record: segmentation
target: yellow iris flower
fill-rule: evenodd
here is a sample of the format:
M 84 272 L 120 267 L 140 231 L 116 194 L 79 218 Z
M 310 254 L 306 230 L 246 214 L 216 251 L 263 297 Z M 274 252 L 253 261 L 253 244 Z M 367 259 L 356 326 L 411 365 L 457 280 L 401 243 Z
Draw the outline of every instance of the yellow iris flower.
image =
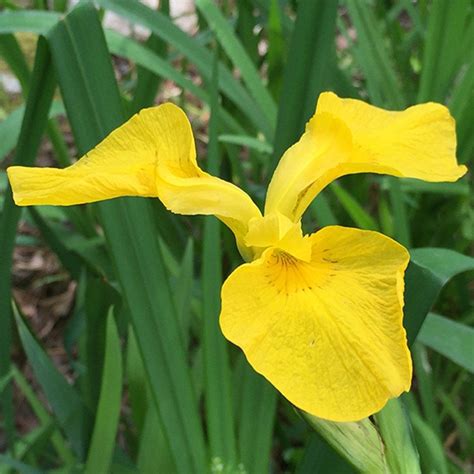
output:
M 300 140 L 285 152 L 270 182 L 263 215 L 246 193 L 234 185 L 204 172 L 198 167 L 191 126 L 184 112 L 175 105 L 167 104 L 143 110 L 113 132 L 101 143 L 73 165 L 65 169 L 10 167 L 8 173 L 17 205 L 73 205 L 124 196 L 158 197 L 170 211 L 181 214 L 214 214 L 234 232 L 240 252 L 247 262 L 236 269 L 223 284 L 220 325 L 225 337 L 240 347 L 255 370 L 263 375 L 295 406 L 320 418 L 337 421 L 356 421 L 377 412 L 390 399 L 410 389 L 412 366 L 402 321 L 403 313 L 404 272 L 409 261 L 408 251 L 395 241 L 377 232 L 330 226 L 310 235 L 302 235 L 301 217 L 310 203 L 325 186 L 343 175 L 366 172 L 436 181 L 455 181 L 466 173 L 466 168 L 457 164 L 454 120 L 444 106 L 433 103 L 414 106 L 400 112 L 386 111 L 357 100 L 341 99 L 332 93 L 323 93 L 319 98 L 316 110 Z

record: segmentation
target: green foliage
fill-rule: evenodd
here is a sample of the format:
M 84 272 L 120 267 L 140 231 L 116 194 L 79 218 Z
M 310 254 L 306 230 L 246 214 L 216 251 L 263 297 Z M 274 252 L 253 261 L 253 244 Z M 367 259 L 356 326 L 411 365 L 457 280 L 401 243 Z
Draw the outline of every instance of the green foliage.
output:
M 467 469 L 474 453 L 472 419 L 473 328 L 472 298 L 467 284 L 474 271 L 474 259 L 470 257 L 474 232 L 472 185 L 467 177 L 456 183 L 429 183 L 368 175 L 343 178 L 319 195 L 305 216 L 306 230 L 336 223 L 384 232 L 410 247 L 411 261 L 405 279 L 405 327 L 414 358 L 415 375 L 412 392 L 389 404 L 375 419 L 339 432 L 332 424 L 297 416 L 267 381 L 252 370 L 242 354 L 225 341 L 218 327 L 221 282 L 240 261 L 232 238 L 215 218 L 189 219 L 169 214 L 157 200 L 127 198 L 75 208 L 32 208 L 23 213 L 14 204 L 2 171 L 0 178 L 0 429 L 5 432 L 5 454 L 0 455 L 0 472 L 182 472 L 313 473 L 366 471 L 416 472 L 419 457 L 422 472 L 457 473 Z M 258 204 L 263 202 L 265 186 L 283 152 L 298 139 L 321 91 L 333 90 L 342 96 L 359 97 L 393 110 L 430 99 L 447 104 L 456 119 L 459 161 L 472 165 L 474 105 L 474 8 L 470 0 L 425 2 L 368 0 L 245 0 L 234 2 L 197 1 L 198 31 L 193 34 L 181 30 L 171 18 L 167 6 L 154 11 L 134 0 L 97 0 L 101 12 L 87 1 L 67 12 L 67 1 L 35 2 L 35 11 L 4 2 L 8 8 L 0 12 L 0 55 L 21 85 L 24 99 L 0 124 L 0 161 L 32 166 L 44 140 L 58 166 L 68 166 L 71 154 L 83 155 L 135 111 L 172 96 L 193 119 L 203 169 L 241 185 Z M 15 234 L 19 221 L 35 229 L 30 243 L 45 245 L 77 285 L 76 298 L 59 342 L 67 357 L 67 374 L 55 367 L 55 358 L 21 312 L 21 299 L 12 295 L 13 249 L 26 238 Z M 110 10 L 135 25 L 148 28 L 152 34 L 146 42 L 103 27 L 100 13 Z M 18 433 L 15 424 L 19 415 L 12 383 L 31 409 L 36 426 Z M 22 49 L 21 33 L 40 34 L 32 72 Z M 384 458 L 372 454 L 380 448 L 379 433 L 386 443 Z M 33 374 L 24 376 L 21 353 L 26 357 Z

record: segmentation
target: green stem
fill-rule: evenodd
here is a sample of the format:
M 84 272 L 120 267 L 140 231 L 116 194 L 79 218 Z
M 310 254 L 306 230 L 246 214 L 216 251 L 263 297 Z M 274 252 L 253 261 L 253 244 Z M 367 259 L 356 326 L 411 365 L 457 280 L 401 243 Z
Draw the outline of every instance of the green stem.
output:
M 385 456 L 383 442 L 375 426 L 368 418 L 355 422 L 334 422 L 322 419 L 301 411 L 300 413 L 313 429 L 319 433 L 328 443 L 360 473 L 373 474 L 382 474 L 390 473 Z M 399 472 L 393 471 L 394 474 Z
M 421 472 L 418 453 L 413 438 L 410 424 L 402 402 L 400 399 L 391 399 L 386 405 L 375 417 L 379 432 L 382 438 L 385 449 L 385 457 L 390 472 L 398 474 L 417 474 Z

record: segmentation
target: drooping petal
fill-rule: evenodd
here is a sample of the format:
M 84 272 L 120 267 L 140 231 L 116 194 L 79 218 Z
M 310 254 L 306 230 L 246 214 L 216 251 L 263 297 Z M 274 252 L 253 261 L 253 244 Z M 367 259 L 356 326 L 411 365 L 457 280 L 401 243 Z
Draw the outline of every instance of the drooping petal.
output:
M 97 146 L 74 164 L 66 169 L 18 167 L 10 167 L 7 171 L 13 190 L 15 202 L 19 205 L 36 205 L 40 204 L 69 205 L 93 202 L 123 196 L 159 197 L 168 209 L 176 213 L 187 214 L 213 214 L 224 220 L 236 233 L 245 233 L 248 220 L 261 214 L 247 194 L 232 184 L 203 172 L 197 164 L 194 140 L 190 123 L 185 114 L 179 107 L 170 103 L 143 110 L 114 131 Z
M 259 260 L 238 267 L 225 282 L 222 291 L 222 306 L 220 324 L 225 337 L 242 348 L 248 360 L 257 372 L 261 373 L 295 406 L 318 417 L 336 421 L 356 421 L 381 410 L 389 398 L 396 397 L 410 388 L 412 371 L 410 355 L 402 322 L 403 293 L 404 287 L 403 274 L 410 258 L 406 249 L 391 239 L 375 232 L 332 226 L 323 229 L 310 237 L 312 242 L 312 258 L 308 264 L 274 248 L 268 249 Z
M 322 93 L 319 98 L 315 115 L 308 123 L 305 132 L 299 141 L 285 152 L 274 174 L 268 190 L 265 213 L 279 211 L 296 222 L 319 191 L 332 181 L 343 175 L 366 172 L 421 179 L 428 181 L 455 181 L 465 174 L 467 167 L 458 165 L 455 156 L 456 146 L 455 123 L 447 108 L 439 104 L 429 103 L 414 106 L 399 112 L 384 110 L 355 99 L 341 99 L 332 93 Z

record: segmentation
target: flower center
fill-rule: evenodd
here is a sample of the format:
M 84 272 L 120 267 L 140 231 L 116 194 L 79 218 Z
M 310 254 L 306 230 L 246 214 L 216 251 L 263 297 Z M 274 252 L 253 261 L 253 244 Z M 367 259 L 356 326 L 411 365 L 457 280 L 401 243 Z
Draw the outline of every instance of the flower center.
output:
M 290 296 L 300 292 L 311 298 L 311 293 L 319 288 L 326 282 L 331 273 L 330 264 L 323 262 L 309 262 L 303 261 L 281 250 L 274 250 L 272 254 L 266 259 L 265 268 L 265 277 L 268 285 L 275 288 L 279 294 L 286 296 Z M 305 296 L 299 294 L 300 298 Z M 305 301 L 300 299 L 299 301 Z
M 253 255 L 253 259 L 259 258 L 262 254 L 264 250 L 271 247 L 276 248 L 291 256 L 304 261 L 309 262 L 311 258 L 311 244 L 308 237 L 303 235 L 300 221 L 295 223 L 277 211 L 261 217 L 257 217 L 250 220 L 249 225 L 249 229 L 244 239 L 245 243 L 251 250 Z

